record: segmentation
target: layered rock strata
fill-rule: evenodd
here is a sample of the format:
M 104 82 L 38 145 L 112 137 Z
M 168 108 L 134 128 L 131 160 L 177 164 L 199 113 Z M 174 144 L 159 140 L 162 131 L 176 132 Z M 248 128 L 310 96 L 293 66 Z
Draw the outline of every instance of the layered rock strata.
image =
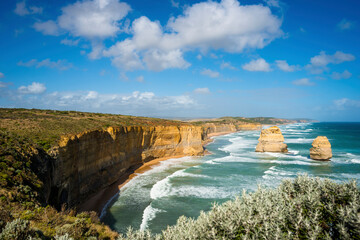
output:
M 268 128 L 261 131 L 260 137 L 258 140 L 259 142 L 257 146 L 255 151 L 258 152 L 279 152 L 286 153 L 288 152 L 287 147 L 287 146 L 284 142 L 284 138 L 282 134 L 280 129 L 276 126 L 275 126 Z
M 327 138 L 328 137 L 323 136 L 319 136 L 313 141 L 312 146 L 313 146 L 310 150 L 310 158 L 314 160 L 321 160 L 325 161 L 330 159 L 332 156 L 331 144 Z
M 76 135 L 63 137 L 59 143 L 58 147 L 51 152 L 55 160 L 53 166 L 53 172 L 51 182 L 51 193 L 48 200 L 57 199 L 52 204 L 58 207 L 65 203 L 70 207 L 74 206 L 83 201 L 92 194 L 110 185 L 118 180 L 125 172 L 136 168 L 149 161 L 157 158 L 202 155 L 204 151 L 202 144 L 202 128 L 194 126 L 161 126 L 151 127 L 134 126 L 130 127 L 110 127 L 106 130 L 101 130 L 89 131 Z
M 186 156 L 203 155 L 204 151 L 203 145 L 211 136 L 234 132 L 241 129 L 252 130 L 261 128 L 261 124 L 243 123 L 236 124 L 232 123 L 211 123 L 198 126 L 183 124 L 176 126 L 144 126 L 110 127 L 105 130 L 99 130 L 87 131 L 80 134 L 64 136 L 61 139 L 57 147 L 53 148 L 50 152 L 52 158 L 51 166 L 48 170 L 48 178 L 44 180 L 46 192 L 46 198 L 50 204 L 58 208 L 65 204 L 69 207 L 77 206 L 82 203 L 91 196 L 116 182 L 122 177 L 132 172 L 145 163 L 154 159 Z

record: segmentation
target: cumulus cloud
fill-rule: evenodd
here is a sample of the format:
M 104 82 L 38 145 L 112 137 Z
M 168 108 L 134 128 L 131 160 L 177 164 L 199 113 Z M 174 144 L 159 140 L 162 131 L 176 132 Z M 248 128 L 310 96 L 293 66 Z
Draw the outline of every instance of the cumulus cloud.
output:
M 280 1 L 278 0 L 264 0 L 267 5 L 271 7 L 275 7 L 280 8 Z
M 41 22 L 36 22 L 33 26 L 33 27 L 36 31 L 40 32 L 45 35 L 57 36 L 60 35 L 60 30 L 56 22 L 55 22 L 51 20 L 47 20 L 49 21 Z
M 301 79 L 295 80 L 292 82 L 294 85 L 303 86 L 312 86 L 316 84 L 312 82 L 307 78 L 303 78 Z
M 0 74 L 0 78 L 4 78 L 5 76 L 1 71 Z
M 67 60 L 64 60 L 52 61 L 49 59 L 45 59 L 41 61 L 38 61 L 37 59 L 33 59 L 26 62 L 21 61 L 16 65 L 27 67 L 34 67 L 38 68 L 42 67 L 55 68 L 62 71 L 67 70 L 73 67 L 73 65 L 72 63 L 68 63 Z
M 31 6 L 27 7 L 26 5 L 26 1 L 25 0 L 21 2 L 18 2 L 14 11 L 17 15 L 23 16 L 33 14 L 42 14 L 43 10 L 43 8 L 35 6 Z
M 335 72 L 332 73 L 331 77 L 336 80 L 345 79 L 347 79 L 351 77 L 353 75 L 347 70 L 345 70 L 345 71 L 341 73 Z
M 144 82 L 144 78 L 141 74 L 141 76 L 138 76 L 136 79 L 137 82 L 143 83 Z
M 210 94 L 210 92 L 209 88 L 196 88 L 194 91 L 194 93 L 199 94 Z
M 333 101 L 334 105 L 337 110 L 345 110 L 347 108 L 360 108 L 360 101 L 356 100 L 354 100 L 346 98 L 341 98 L 343 99 L 338 99 Z
M 30 85 L 26 86 L 20 86 L 18 89 L 19 93 L 24 94 L 40 94 L 45 92 L 46 90 L 46 88 L 44 84 L 36 82 L 34 82 Z
M 79 111 L 96 111 L 109 112 L 133 115 L 161 116 L 162 115 L 167 117 L 169 112 L 174 111 L 179 113 L 183 111 L 186 112 L 190 109 L 194 109 L 198 104 L 188 95 L 170 96 L 157 96 L 152 92 L 143 92 L 135 91 L 131 93 L 117 94 L 103 94 L 96 91 L 57 92 L 45 93 L 46 87 L 39 83 L 33 83 L 28 86 L 21 86 L 16 93 L 14 92 L 8 96 L 11 100 L 16 101 L 15 105 L 41 108 L 64 109 L 75 109 Z
M 61 41 L 60 43 L 64 45 L 73 46 L 77 46 L 79 43 L 80 39 L 73 40 L 65 38 L 66 39 L 61 40 Z
M 336 52 L 332 55 L 327 55 L 325 51 L 321 51 L 320 54 L 315 56 L 311 58 L 310 63 L 304 67 L 311 73 L 314 74 L 320 74 L 324 72 L 329 70 L 327 66 L 330 64 L 338 64 L 349 61 L 353 61 L 355 60 L 355 56 L 339 51 Z
M 114 36 L 121 30 L 120 27 L 119 21 L 124 18 L 131 9 L 128 4 L 120 2 L 117 0 L 86 0 L 84 1 L 78 1 L 73 4 L 67 6 L 62 9 L 62 15 L 58 19 L 58 23 L 60 27 L 70 32 L 74 36 L 79 36 L 87 38 L 92 38 L 97 37 L 102 38 Z
M 260 59 L 253 60 L 248 63 L 243 65 L 242 67 L 244 70 L 251 71 L 258 71 L 267 72 L 272 71 L 271 67 L 270 66 L 263 58 L 258 58 Z
M 183 53 L 190 50 L 197 49 L 204 51 L 211 49 L 221 49 L 231 53 L 241 52 L 245 49 L 252 48 L 262 48 L 282 34 L 280 27 L 282 23 L 280 19 L 271 13 L 271 11 L 268 7 L 261 5 L 242 5 L 236 0 L 223 0 L 220 2 L 209 1 L 195 4 L 186 8 L 182 15 L 170 18 L 166 26 L 162 27 L 158 21 L 152 21 L 144 16 L 133 21 L 131 29 L 133 36 L 115 44 L 115 45 L 104 51 L 104 56 L 111 57 L 114 65 L 125 70 L 132 70 L 145 67 L 151 70 L 159 71 L 168 68 L 185 68 L 190 65 L 183 58 Z M 148 60 L 153 60 L 155 54 L 159 67 L 154 67 Z M 168 65 L 169 58 L 171 63 Z M 131 64 L 127 64 L 130 60 Z
M 276 60 L 276 64 L 279 69 L 286 72 L 293 72 L 300 69 L 301 68 L 297 65 L 290 65 L 286 62 L 288 61 L 282 60 Z
M 167 51 L 155 50 L 147 51 L 144 56 L 143 59 L 147 67 L 147 69 L 154 71 L 160 71 L 171 68 L 176 68 L 185 69 L 189 67 L 191 63 L 189 63 L 183 59 L 183 54 L 181 50 L 177 49 L 178 50 Z
M 349 30 L 355 27 L 355 22 L 347 20 L 348 19 L 343 19 L 337 24 L 337 28 L 343 31 L 344 30 Z
M 174 0 L 170 0 L 172 6 L 176 8 L 179 8 L 179 2 L 178 2 Z
M 227 62 L 223 61 L 220 66 L 221 69 L 226 69 L 237 70 L 237 68 L 233 66 L 232 65 L 230 62 Z
M 220 73 L 216 71 L 214 71 L 210 69 L 203 69 L 203 71 L 201 71 L 201 74 L 207 76 L 208 76 L 212 78 L 218 78 L 220 75 Z

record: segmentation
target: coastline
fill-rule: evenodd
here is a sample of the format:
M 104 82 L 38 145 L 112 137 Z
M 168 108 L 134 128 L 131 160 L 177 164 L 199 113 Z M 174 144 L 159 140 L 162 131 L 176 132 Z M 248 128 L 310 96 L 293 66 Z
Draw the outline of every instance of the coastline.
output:
M 154 166 L 160 164 L 160 162 L 172 159 L 186 157 L 189 155 L 178 155 L 176 156 L 166 157 L 162 158 L 158 158 L 150 161 L 143 164 L 139 167 L 134 170 L 129 169 L 123 176 L 114 183 L 100 191 L 91 196 L 88 200 L 81 204 L 77 208 L 78 212 L 91 211 L 95 211 L 100 218 L 104 212 L 105 208 L 107 208 L 109 203 L 118 195 L 121 190 L 121 188 L 125 185 L 132 179 L 139 174 L 141 174 L 149 170 Z M 203 147 L 205 147 L 213 141 L 212 137 L 224 135 L 229 134 L 235 132 L 229 131 L 226 132 L 212 133 L 208 135 L 209 138 L 202 143 Z M 204 155 L 210 155 L 211 153 L 205 149 L 204 151 Z

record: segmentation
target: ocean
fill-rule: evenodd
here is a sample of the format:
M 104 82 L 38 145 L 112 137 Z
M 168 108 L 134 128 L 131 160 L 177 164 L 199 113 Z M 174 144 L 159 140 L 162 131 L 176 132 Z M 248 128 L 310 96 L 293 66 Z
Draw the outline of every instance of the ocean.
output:
M 209 211 L 214 202 L 222 203 L 241 195 L 243 191 L 254 191 L 260 185 L 270 188 L 278 187 L 282 179 L 295 177 L 299 174 L 305 174 L 322 178 L 329 178 L 338 182 L 347 181 L 351 179 L 360 180 L 360 123 L 301 123 L 280 126 L 289 150 L 289 154 L 273 153 L 258 153 L 254 152 L 261 131 L 246 131 L 215 137 L 213 142 L 205 147 L 213 154 L 201 157 L 188 157 L 168 160 L 160 163 L 147 172 L 138 175 L 131 180 L 121 189 L 120 193 L 111 200 L 103 213 L 102 221 L 118 232 L 125 233 L 130 226 L 134 229 L 148 229 L 155 233 L 159 233 L 169 225 L 174 225 L 179 217 L 183 215 L 194 218 L 198 217 L 201 211 Z M 333 158 L 327 162 L 314 161 L 309 158 L 309 151 L 312 141 L 318 136 L 327 136 L 332 146 Z

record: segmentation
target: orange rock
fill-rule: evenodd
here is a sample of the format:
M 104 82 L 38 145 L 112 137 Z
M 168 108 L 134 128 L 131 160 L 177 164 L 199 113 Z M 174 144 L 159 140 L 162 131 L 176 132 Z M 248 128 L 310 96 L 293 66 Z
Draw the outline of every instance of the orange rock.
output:
M 276 126 L 274 126 L 267 129 L 262 130 L 261 133 L 258 144 L 255 151 L 258 152 L 281 152 L 286 153 L 288 152 L 287 147 L 288 146 L 284 143 L 284 138 L 282 134 L 280 129 Z
M 312 146 L 313 146 L 310 150 L 310 158 L 314 160 L 329 160 L 332 156 L 331 144 L 327 138 L 328 137 L 323 136 L 319 136 L 313 141 Z

